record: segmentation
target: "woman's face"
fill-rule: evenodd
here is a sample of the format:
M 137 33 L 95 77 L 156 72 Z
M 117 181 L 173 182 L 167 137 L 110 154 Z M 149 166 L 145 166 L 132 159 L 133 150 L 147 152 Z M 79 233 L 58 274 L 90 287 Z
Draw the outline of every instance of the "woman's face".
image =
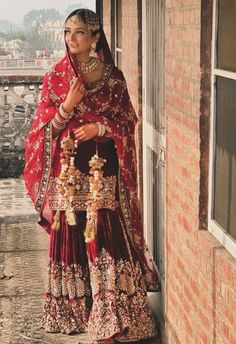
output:
M 92 32 L 91 29 L 88 29 L 85 23 L 78 18 L 77 16 L 73 16 L 66 21 L 65 26 L 65 40 L 71 52 L 71 53 L 76 54 L 87 53 L 89 54 L 92 42 L 97 42 L 99 37 L 99 34 L 95 35 L 97 36 L 92 36 Z

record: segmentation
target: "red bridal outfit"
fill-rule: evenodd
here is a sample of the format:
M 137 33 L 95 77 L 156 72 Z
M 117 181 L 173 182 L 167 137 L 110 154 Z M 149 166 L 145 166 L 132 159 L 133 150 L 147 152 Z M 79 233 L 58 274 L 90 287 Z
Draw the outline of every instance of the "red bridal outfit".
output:
M 107 63 L 104 56 L 105 66 L 100 80 L 86 85 L 86 93 L 80 104 L 75 109 L 74 114 L 58 137 L 52 140 L 52 119 L 59 110 L 59 105 L 65 101 L 71 82 L 75 76 L 75 67 L 73 57 L 67 55 L 45 75 L 41 98 L 32 127 L 25 144 L 26 156 L 26 164 L 24 172 L 25 181 L 28 192 L 40 214 L 40 223 L 50 236 L 48 275 L 48 283 L 41 325 L 49 332 L 76 333 L 87 332 L 93 341 L 113 337 L 119 341 L 134 341 L 157 336 L 156 330 L 146 292 L 147 287 L 159 289 L 159 279 L 153 268 L 153 262 L 147 258 L 148 251 L 143 238 L 139 202 L 137 198 L 136 159 L 134 136 L 134 132 L 137 119 L 129 97 L 125 80 L 121 71 L 111 63 Z M 106 125 L 107 133 L 103 139 L 94 139 L 79 144 L 75 158 L 75 165 L 80 172 L 80 187 L 74 199 L 76 221 L 75 225 L 69 225 L 62 207 L 60 214 L 60 227 L 56 230 L 52 228 L 58 203 L 58 195 L 55 183 L 61 171 L 60 155 L 62 141 L 69 135 L 73 136 L 73 129 L 90 122 Z M 84 235 L 86 224 L 86 198 L 89 192 L 88 180 L 89 162 L 97 150 L 98 156 L 106 160 L 103 168 L 105 184 L 102 201 L 97 212 L 97 226 L 94 240 L 86 243 Z

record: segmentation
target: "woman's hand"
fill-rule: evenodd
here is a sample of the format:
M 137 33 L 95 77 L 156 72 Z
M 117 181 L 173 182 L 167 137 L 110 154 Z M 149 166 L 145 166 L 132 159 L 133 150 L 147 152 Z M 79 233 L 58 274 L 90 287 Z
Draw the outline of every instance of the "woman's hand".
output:
M 86 91 L 84 86 L 79 79 L 80 78 L 76 78 L 73 82 L 67 95 L 65 102 L 63 103 L 63 107 L 65 111 L 65 112 L 70 113 L 73 111 L 74 107 L 80 103 Z
M 86 124 L 76 129 L 74 129 L 74 133 L 76 138 L 77 139 L 82 142 L 82 141 L 86 141 L 92 139 L 98 135 L 99 129 L 97 124 Z

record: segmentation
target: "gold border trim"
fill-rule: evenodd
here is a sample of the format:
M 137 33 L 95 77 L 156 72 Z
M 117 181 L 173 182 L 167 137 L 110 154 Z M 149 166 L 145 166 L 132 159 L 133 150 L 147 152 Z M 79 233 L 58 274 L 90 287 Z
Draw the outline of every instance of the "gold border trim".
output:
M 44 167 L 38 195 L 35 206 L 36 210 L 40 212 L 45 199 L 46 193 L 46 191 L 48 187 L 50 173 L 50 169 L 52 156 L 52 125 L 50 121 L 45 127 L 45 131 L 44 152 Z

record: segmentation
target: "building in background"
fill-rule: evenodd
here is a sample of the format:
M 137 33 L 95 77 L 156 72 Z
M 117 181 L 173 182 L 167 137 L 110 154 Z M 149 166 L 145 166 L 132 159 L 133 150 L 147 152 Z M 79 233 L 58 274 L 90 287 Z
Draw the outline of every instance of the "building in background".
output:
M 126 78 L 130 95 L 139 119 L 137 138 L 139 150 L 139 170 L 140 194 L 143 201 L 143 208 L 145 235 L 152 251 L 162 277 L 162 290 L 154 306 L 162 326 L 163 336 L 168 344 L 195 344 L 199 343 L 236 344 L 236 143 L 235 129 L 236 125 L 236 47 L 234 38 L 236 33 L 236 2 L 232 0 L 215 0 L 211 1 L 189 0 L 184 1 L 174 0 L 104 0 L 97 2 L 97 9 L 103 17 L 104 29 L 117 65 L 121 68 Z
M 95 0 L 82 0 L 76 3 L 72 4 L 68 1 L 58 2 L 55 8 L 47 8 L 51 5 L 42 0 L 38 7 L 34 8 L 30 2 L 25 2 L 23 8 L 27 12 L 18 11 L 18 21 L 22 18 L 20 25 L 12 22 L 12 17 L 9 13 L 10 3 L 4 9 L 7 11 L 2 11 L 1 16 L 7 17 L 0 21 L 0 158 L 1 162 L 0 167 L 0 178 L 19 177 L 22 173 L 24 165 L 24 143 L 29 131 L 34 117 L 34 113 L 38 103 L 44 74 L 60 59 L 65 55 L 65 48 L 63 31 L 63 26 L 65 18 L 74 8 L 87 7 L 94 10 L 95 6 Z

